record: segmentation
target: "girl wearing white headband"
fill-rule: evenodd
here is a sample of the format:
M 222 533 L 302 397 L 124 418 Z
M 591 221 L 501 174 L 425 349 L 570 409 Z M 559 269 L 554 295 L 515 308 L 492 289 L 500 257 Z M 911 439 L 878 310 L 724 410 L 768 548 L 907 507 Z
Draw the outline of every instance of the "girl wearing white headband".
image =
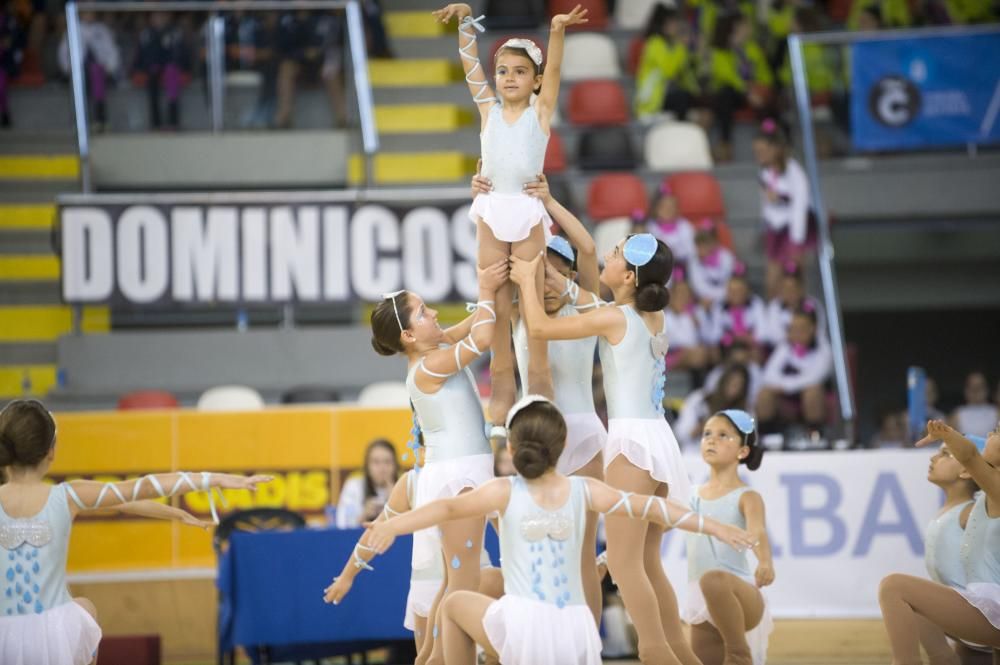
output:
M 543 55 L 539 47 L 528 39 L 510 39 L 497 50 L 494 74 L 497 97 L 493 94 L 479 61 L 476 34 L 485 30 L 481 23 L 485 17 L 473 18 L 468 4 L 454 3 L 434 12 L 435 17 L 446 23 L 454 17 L 459 20 L 459 51 L 469 88 L 480 114 L 483 175 L 492 181 L 493 191 L 475 197 L 469 216 L 477 226 L 479 266 L 485 266 L 513 255 L 528 259 L 543 250 L 550 219 L 542 203 L 524 192 L 524 185 L 541 173 L 550 131 L 550 119 L 557 106 L 565 27 L 587 22 L 586 11 L 578 6 L 570 13 L 553 16 L 551 23 L 547 66 L 542 77 Z M 507 284 L 497 292 L 497 326 L 492 347 L 492 389 L 488 415 L 493 423 L 502 423 L 515 397 L 514 361 L 511 352 L 510 323 L 513 289 Z M 553 396 L 545 342 L 536 341 L 531 344 L 532 366 L 527 385 L 530 391 Z M 543 275 L 538 275 L 538 290 L 543 288 Z
M 207 473 L 189 474 L 184 472 L 155 474 L 117 483 L 76 480 L 53 485 L 44 479 L 56 455 L 56 427 L 53 416 L 36 400 L 14 400 L 0 412 L 0 467 L 6 467 L 7 482 L 0 489 L 0 552 L 7 570 L 0 596 L 0 663 L 7 665 L 83 665 L 94 662 L 102 631 L 96 621 L 96 608 L 88 600 L 71 597 L 65 581 L 70 531 L 77 514 L 193 491 L 208 491 L 213 518 L 217 518 L 211 492 L 212 488 L 255 489 L 258 484 L 270 481 L 270 477 Z
M 549 341 L 597 336 L 609 416 L 608 436 L 604 451 L 605 478 L 609 484 L 621 490 L 667 497 L 686 504 L 691 486 L 676 439 L 663 415 L 665 356 L 668 349 L 664 310 L 670 299 L 666 284 L 673 271 L 673 256 L 666 244 L 647 233 L 629 236 L 607 253 L 600 280 L 613 291 L 615 307 L 601 307 L 572 318 L 546 316 L 534 280 L 540 256 L 529 262 L 513 258 L 511 279 L 521 287 L 521 311 L 531 336 Z M 698 663 L 683 634 L 676 598 L 659 559 L 663 527 L 610 515 L 606 520 L 609 568 L 638 631 L 640 660 L 645 663 Z M 591 295 L 581 293 L 580 298 L 586 303 Z
M 595 479 L 563 476 L 555 468 L 567 435 L 566 423 L 557 407 L 544 397 L 529 394 L 512 408 L 507 420 L 508 442 L 519 475 L 494 480 L 465 495 L 436 502 L 371 526 L 369 543 L 376 552 L 384 552 L 397 536 L 449 521 L 500 513 L 499 532 L 505 595 L 498 600 L 470 591 L 452 593 L 442 607 L 442 619 L 445 663 L 473 663 L 475 642 L 506 665 L 600 665 L 601 644 L 596 625 L 585 602 L 580 573 L 584 547 L 583 533 L 588 512 L 614 514 L 626 519 L 710 534 L 739 549 L 752 546 L 756 539 L 745 531 L 704 518 L 685 507 L 662 498 L 618 491 Z

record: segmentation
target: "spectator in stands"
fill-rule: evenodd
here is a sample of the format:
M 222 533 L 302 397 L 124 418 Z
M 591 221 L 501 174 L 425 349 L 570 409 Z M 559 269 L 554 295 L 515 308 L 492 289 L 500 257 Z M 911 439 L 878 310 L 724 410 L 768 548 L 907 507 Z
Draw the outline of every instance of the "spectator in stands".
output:
M 775 80 L 762 49 L 752 38 L 752 26 L 749 19 L 740 12 L 722 17 L 716 23 L 708 59 L 708 88 L 720 136 L 716 149 L 716 160 L 722 162 L 730 161 L 732 157 L 732 130 L 736 112 L 745 108 L 751 108 L 759 119 L 774 114 L 772 88 Z
M 698 389 L 689 394 L 685 400 L 673 429 L 681 445 L 685 447 L 695 447 L 699 445 L 705 421 L 715 413 L 728 409 L 753 410 L 749 398 L 750 377 L 746 366 L 734 364 L 725 367 L 713 389 L 704 388 Z
M 802 267 L 794 261 L 788 261 L 783 266 L 776 296 L 768 301 L 765 314 L 766 328 L 763 341 L 770 347 L 775 347 L 786 339 L 788 327 L 794 311 L 800 308 L 807 301 L 811 301 L 817 312 L 817 318 L 820 329 L 825 330 L 823 315 L 818 303 L 806 295 L 806 291 Z
M 708 392 L 714 391 L 726 368 L 733 365 L 739 365 L 746 368 L 749 376 L 748 395 L 747 399 L 750 407 L 754 405 L 761 386 L 763 371 L 760 365 L 755 359 L 755 349 L 745 341 L 725 336 L 720 342 L 719 347 L 721 354 L 721 363 L 715 366 L 706 376 L 703 387 Z
M 836 53 L 835 49 L 822 44 L 804 43 L 801 48 L 806 69 L 808 90 L 814 102 L 825 102 L 833 92 L 835 77 L 835 63 L 830 60 Z M 814 6 L 797 7 L 793 14 L 791 32 L 795 34 L 806 34 L 818 32 L 823 29 L 820 13 Z M 793 85 L 791 64 L 786 50 L 778 72 L 780 85 L 785 91 L 790 91 Z
M 729 16 L 740 14 L 748 19 L 751 36 L 753 36 L 758 22 L 756 18 L 757 4 L 756 0 L 687 0 L 683 5 L 690 9 L 695 20 L 693 26 L 697 40 L 703 46 L 708 44 L 715 32 L 720 21 Z
M 358 527 L 364 522 L 373 520 L 380 514 L 399 475 L 399 467 L 395 448 L 391 442 L 385 439 L 376 439 L 368 444 L 365 452 L 363 472 L 348 479 L 342 489 L 336 512 L 336 527 L 341 528 L 351 528 Z
M 649 218 L 644 220 L 641 210 L 637 212 L 635 217 L 639 223 L 634 233 L 648 232 L 664 242 L 671 250 L 674 256 L 675 266 L 684 266 L 695 256 L 694 227 L 688 220 L 679 214 L 679 208 L 676 196 L 668 182 L 663 181 L 651 206 Z
M 998 6 L 994 1 L 992 8 L 989 1 L 983 0 L 928 0 L 924 6 L 924 17 L 927 22 L 941 24 L 964 24 L 987 23 L 995 21 L 997 17 L 996 11 Z
M 11 119 L 8 101 L 7 89 L 11 80 L 18 76 L 23 58 L 27 36 L 15 12 L 13 0 L 6 0 L 0 7 L 0 128 L 6 128 L 11 126 Z
M 759 178 L 761 189 L 761 213 L 765 235 L 765 249 L 767 260 L 765 282 L 767 298 L 774 298 L 777 294 L 783 267 L 792 261 L 801 268 L 806 255 L 815 248 L 816 238 L 815 222 L 812 216 L 809 184 L 805 171 L 791 155 L 785 132 L 774 119 L 766 119 L 761 125 L 753 145 L 754 153 L 760 167 Z
M 149 23 L 140 33 L 135 71 L 144 75 L 149 105 L 151 128 L 158 129 L 162 127 L 177 130 L 180 125 L 180 97 L 183 73 L 190 70 L 190 51 L 182 30 L 170 13 L 153 11 L 149 18 Z M 161 92 L 166 98 L 167 121 L 163 124 L 161 112 Z
M 670 333 L 670 345 L 666 358 L 667 370 L 687 370 L 698 376 L 708 367 L 710 360 L 709 347 L 705 342 L 704 335 L 708 322 L 704 309 L 697 303 L 683 267 L 675 267 L 669 284 L 670 292 L 670 300 L 665 313 L 665 328 Z
M 752 348 L 762 347 L 766 337 L 767 325 L 764 302 L 753 292 L 747 277 L 747 269 L 744 263 L 736 261 L 727 284 L 724 298 L 713 305 L 709 315 L 710 327 L 707 337 L 712 344 L 719 344 L 724 338 L 743 341 Z
M 677 10 L 660 3 L 653 9 L 644 33 L 645 40 L 642 49 L 636 76 L 635 113 L 640 120 L 653 118 L 665 111 L 672 113 L 679 120 L 686 120 L 688 113 L 700 92 L 695 69 L 695 60 L 688 46 L 685 24 Z
M 337 126 L 344 126 L 346 122 L 343 73 L 344 27 L 342 14 L 333 12 L 318 17 L 312 12 L 303 10 L 282 15 L 277 32 L 277 108 L 274 120 L 275 128 L 286 129 L 291 127 L 296 84 L 301 73 L 311 78 L 318 75 L 322 81 L 328 95 Z
M 888 28 L 896 28 L 909 27 L 914 22 L 910 10 L 910 4 L 908 0 L 853 0 L 847 22 L 847 27 L 852 30 L 861 30 L 862 15 L 870 8 L 877 9 L 883 25 Z
M 997 406 L 989 401 L 989 384 L 984 373 L 978 370 L 969 373 L 965 379 L 964 392 L 965 403 L 953 411 L 950 419 L 952 426 L 962 432 L 967 432 L 981 437 L 994 429 L 1000 419 L 1000 411 Z
M 879 430 L 872 436 L 868 448 L 897 448 L 912 447 L 912 441 L 908 440 L 907 431 L 908 431 L 906 413 L 897 407 L 884 407 L 879 410 Z
M 716 303 L 725 297 L 727 285 L 737 259 L 732 252 L 720 243 L 716 226 L 713 220 L 705 218 L 697 224 L 695 236 L 695 255 L 688 265 L 688 277 L 695 294 L 703 306 L 709 309 Z
M 112 30 L 92 12 L 81 12 L 80 17 L 80 40 L 83 53 L 83 63 L 87 86 L 87 98 L 93 109 L 93 118 L 97 131 L 103 131 L 107 124 L 106 98 L 109 84 L 120 73 L 121 63 L 121 55 Z M 63 34 L 58 51 L 59 64 L 64 74 L 70 75 L 71 69 L 67 35 Z
M 816 310 L 808 302 L 793 315 L 789 328 L 787 340 L 778 345 L 765 364 L 762 381 L 763 385 L 755 401 L 761 434 L 778 433 L 784 425 L 800 422 L 807 427 L 813 437 L 819 437 L 826 418 L 826 384 L 832 368 L 832 357 L 829 343 L 817 327 Z M 797 416 L 790 415 L 797 412 Z

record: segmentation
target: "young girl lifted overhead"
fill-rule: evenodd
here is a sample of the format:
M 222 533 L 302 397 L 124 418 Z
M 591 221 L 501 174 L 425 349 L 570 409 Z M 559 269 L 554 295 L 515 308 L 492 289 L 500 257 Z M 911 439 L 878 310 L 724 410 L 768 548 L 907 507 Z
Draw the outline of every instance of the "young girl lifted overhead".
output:
M 553 16 L 551 23 L 547 66 L 543 77 L 543 54 L 539 47 L 528 39 L 509 39 L 497 50 L 494 66 L 495 97 L 480 64 L 475 31 L 484 31 L 481 21 L 484 17 L 473 19 L 468 4 L 453 3 L 433 13 L 445 24 L 454 17 L 459 20 L 459 51 L 469 87 L 480 114 L 483 175 L 492 181 L 493 191 L 475 197 L 469 216 L 477 225 L 479 266 L 487 266 L 512 255 L 529 259 L 544 250 L 549 217 L 541 200 L 525 194 L 522 187 L 541 173 L 550 132 L 550 120 L 557 105 L 565 27 L 587 22 L 586 11 L 578 6 L 568 14 Z M 496 293 L 497 324 L 492 346 L 492 390 L 488 416 L 493 423 L 502 423 L 515 398 L 514 360 L 511 351 L 510 317 L 512 305 L 512 290 L 509 283 Z M 545 341 L 537 340 L 531 343 L 531 370 L 528 379 L 528 391 L 553 396 Z M 538 291 L 542 291 L 544 274 L 537 276 Z

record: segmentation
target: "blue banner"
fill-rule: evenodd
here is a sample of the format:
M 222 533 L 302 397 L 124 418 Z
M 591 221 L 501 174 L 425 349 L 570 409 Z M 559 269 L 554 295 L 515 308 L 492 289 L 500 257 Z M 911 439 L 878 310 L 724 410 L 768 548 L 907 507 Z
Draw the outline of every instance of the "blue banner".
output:
M 855 148 L 862 150 L 901 149 L 996 143 L 1000 140 L 1000 32 L 987 34 L 864 41 L 851 44 L 852 82 L 851 107 L 852 138 Z

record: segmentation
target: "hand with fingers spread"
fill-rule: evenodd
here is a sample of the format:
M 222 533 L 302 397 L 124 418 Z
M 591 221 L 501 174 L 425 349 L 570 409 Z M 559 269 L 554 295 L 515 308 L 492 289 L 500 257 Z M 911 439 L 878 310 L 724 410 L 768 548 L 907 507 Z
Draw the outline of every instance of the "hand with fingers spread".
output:
M 477 271 L 480 287 L 494 292 L 507 282 L 510 276 L 510 268 L 507 259 L 500 259 L 495 263 L 485 268 L 481 268 L 477 267 Z
M 535 180 L 525 184 L 523 188 L 524 193 L 532 197 L 539 199 L 544 205 L 548 205 L 552 198 L 545 174 L 538 174 Z
M 567 14 L 560 14 L 552 17 L 550 30 L 555 31 L 560 31 L 571 25 L 580 25 L 588 22 L 586 16 L 589 10 L 582 8 L 578 4 Z
M 512 255 L 510 259 L 511 263 L 510 278 L 514 283 L 522 286 L 529 282 L 534 283 L 535 277 L 541 260 L 544 254 L 540 253 L 529 261 Z
M 467 16 L 471 16 L 472 12 L 470 5 L 463 3 L 451 3 L 441 9 L 433 11 L 432 14 L 443 23 L 448 23 L 454 17 L 460 21 Z
M 475 198 L 479 194 L 488 194 L 493 191 L 493 185 L 491 180 L 481 175 L 482 161 L 480 158 L 477 163 L 477 167 L 476 172 L 471 181 L 471 186 L 472 198 Z

